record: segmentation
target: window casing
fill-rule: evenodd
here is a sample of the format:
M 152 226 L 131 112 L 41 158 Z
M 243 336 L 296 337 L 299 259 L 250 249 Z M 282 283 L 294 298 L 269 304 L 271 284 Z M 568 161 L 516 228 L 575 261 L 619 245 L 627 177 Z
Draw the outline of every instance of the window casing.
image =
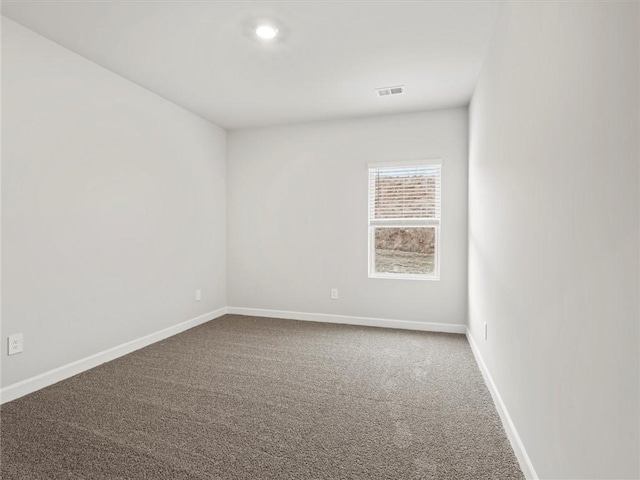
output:
M 369 164 L 369 205 L 368 212 L 369 278 L 439 280 L 440 272 L 441 183 L 441 163 L 438 159 L 425 161 L 390 164 Z

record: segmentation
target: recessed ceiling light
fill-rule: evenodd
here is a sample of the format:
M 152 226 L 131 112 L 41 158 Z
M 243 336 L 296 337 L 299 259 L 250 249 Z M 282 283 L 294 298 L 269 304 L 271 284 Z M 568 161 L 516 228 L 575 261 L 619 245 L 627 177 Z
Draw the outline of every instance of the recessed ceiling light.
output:
M 265 40 L 269 40 L 275 38 L 278 33 L 278 29 L 274 27 L 267 25 L 260 25 L 256 28 L 255 32 L 258 37 Z

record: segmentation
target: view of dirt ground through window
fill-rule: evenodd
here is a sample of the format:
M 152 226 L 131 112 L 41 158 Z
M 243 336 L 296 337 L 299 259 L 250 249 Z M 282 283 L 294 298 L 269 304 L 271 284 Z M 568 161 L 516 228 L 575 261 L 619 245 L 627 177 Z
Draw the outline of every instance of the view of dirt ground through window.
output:
M 375 232 L 375 272 L 388 273 L 429 274 L 434 272 L 435 258 L 435 227 L 409 227 L 405 228 L 389 227 L 376 227 Z

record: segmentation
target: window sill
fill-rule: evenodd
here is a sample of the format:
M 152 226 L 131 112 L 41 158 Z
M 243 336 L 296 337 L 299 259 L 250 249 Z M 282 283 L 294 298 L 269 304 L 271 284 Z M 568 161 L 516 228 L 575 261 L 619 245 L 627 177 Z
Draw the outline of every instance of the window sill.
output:
M 374 274 L 369 274 L 368 277 L 374 279 L 381 279 L 404 280 L 440 281 L 440 277 L 435 275 L 404 274 L 388 274 L 376 273 Z

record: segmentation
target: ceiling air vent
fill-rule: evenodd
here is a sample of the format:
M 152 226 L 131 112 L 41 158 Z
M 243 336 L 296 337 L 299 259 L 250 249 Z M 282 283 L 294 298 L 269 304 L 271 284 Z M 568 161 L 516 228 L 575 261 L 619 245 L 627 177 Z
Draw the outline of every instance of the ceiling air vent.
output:
M 385 96 L 403 94 L 404 92 L 404 87 L 402 84 L 401 86 L 385 87 L 376 89 L 377 92 L 380 97 Z

